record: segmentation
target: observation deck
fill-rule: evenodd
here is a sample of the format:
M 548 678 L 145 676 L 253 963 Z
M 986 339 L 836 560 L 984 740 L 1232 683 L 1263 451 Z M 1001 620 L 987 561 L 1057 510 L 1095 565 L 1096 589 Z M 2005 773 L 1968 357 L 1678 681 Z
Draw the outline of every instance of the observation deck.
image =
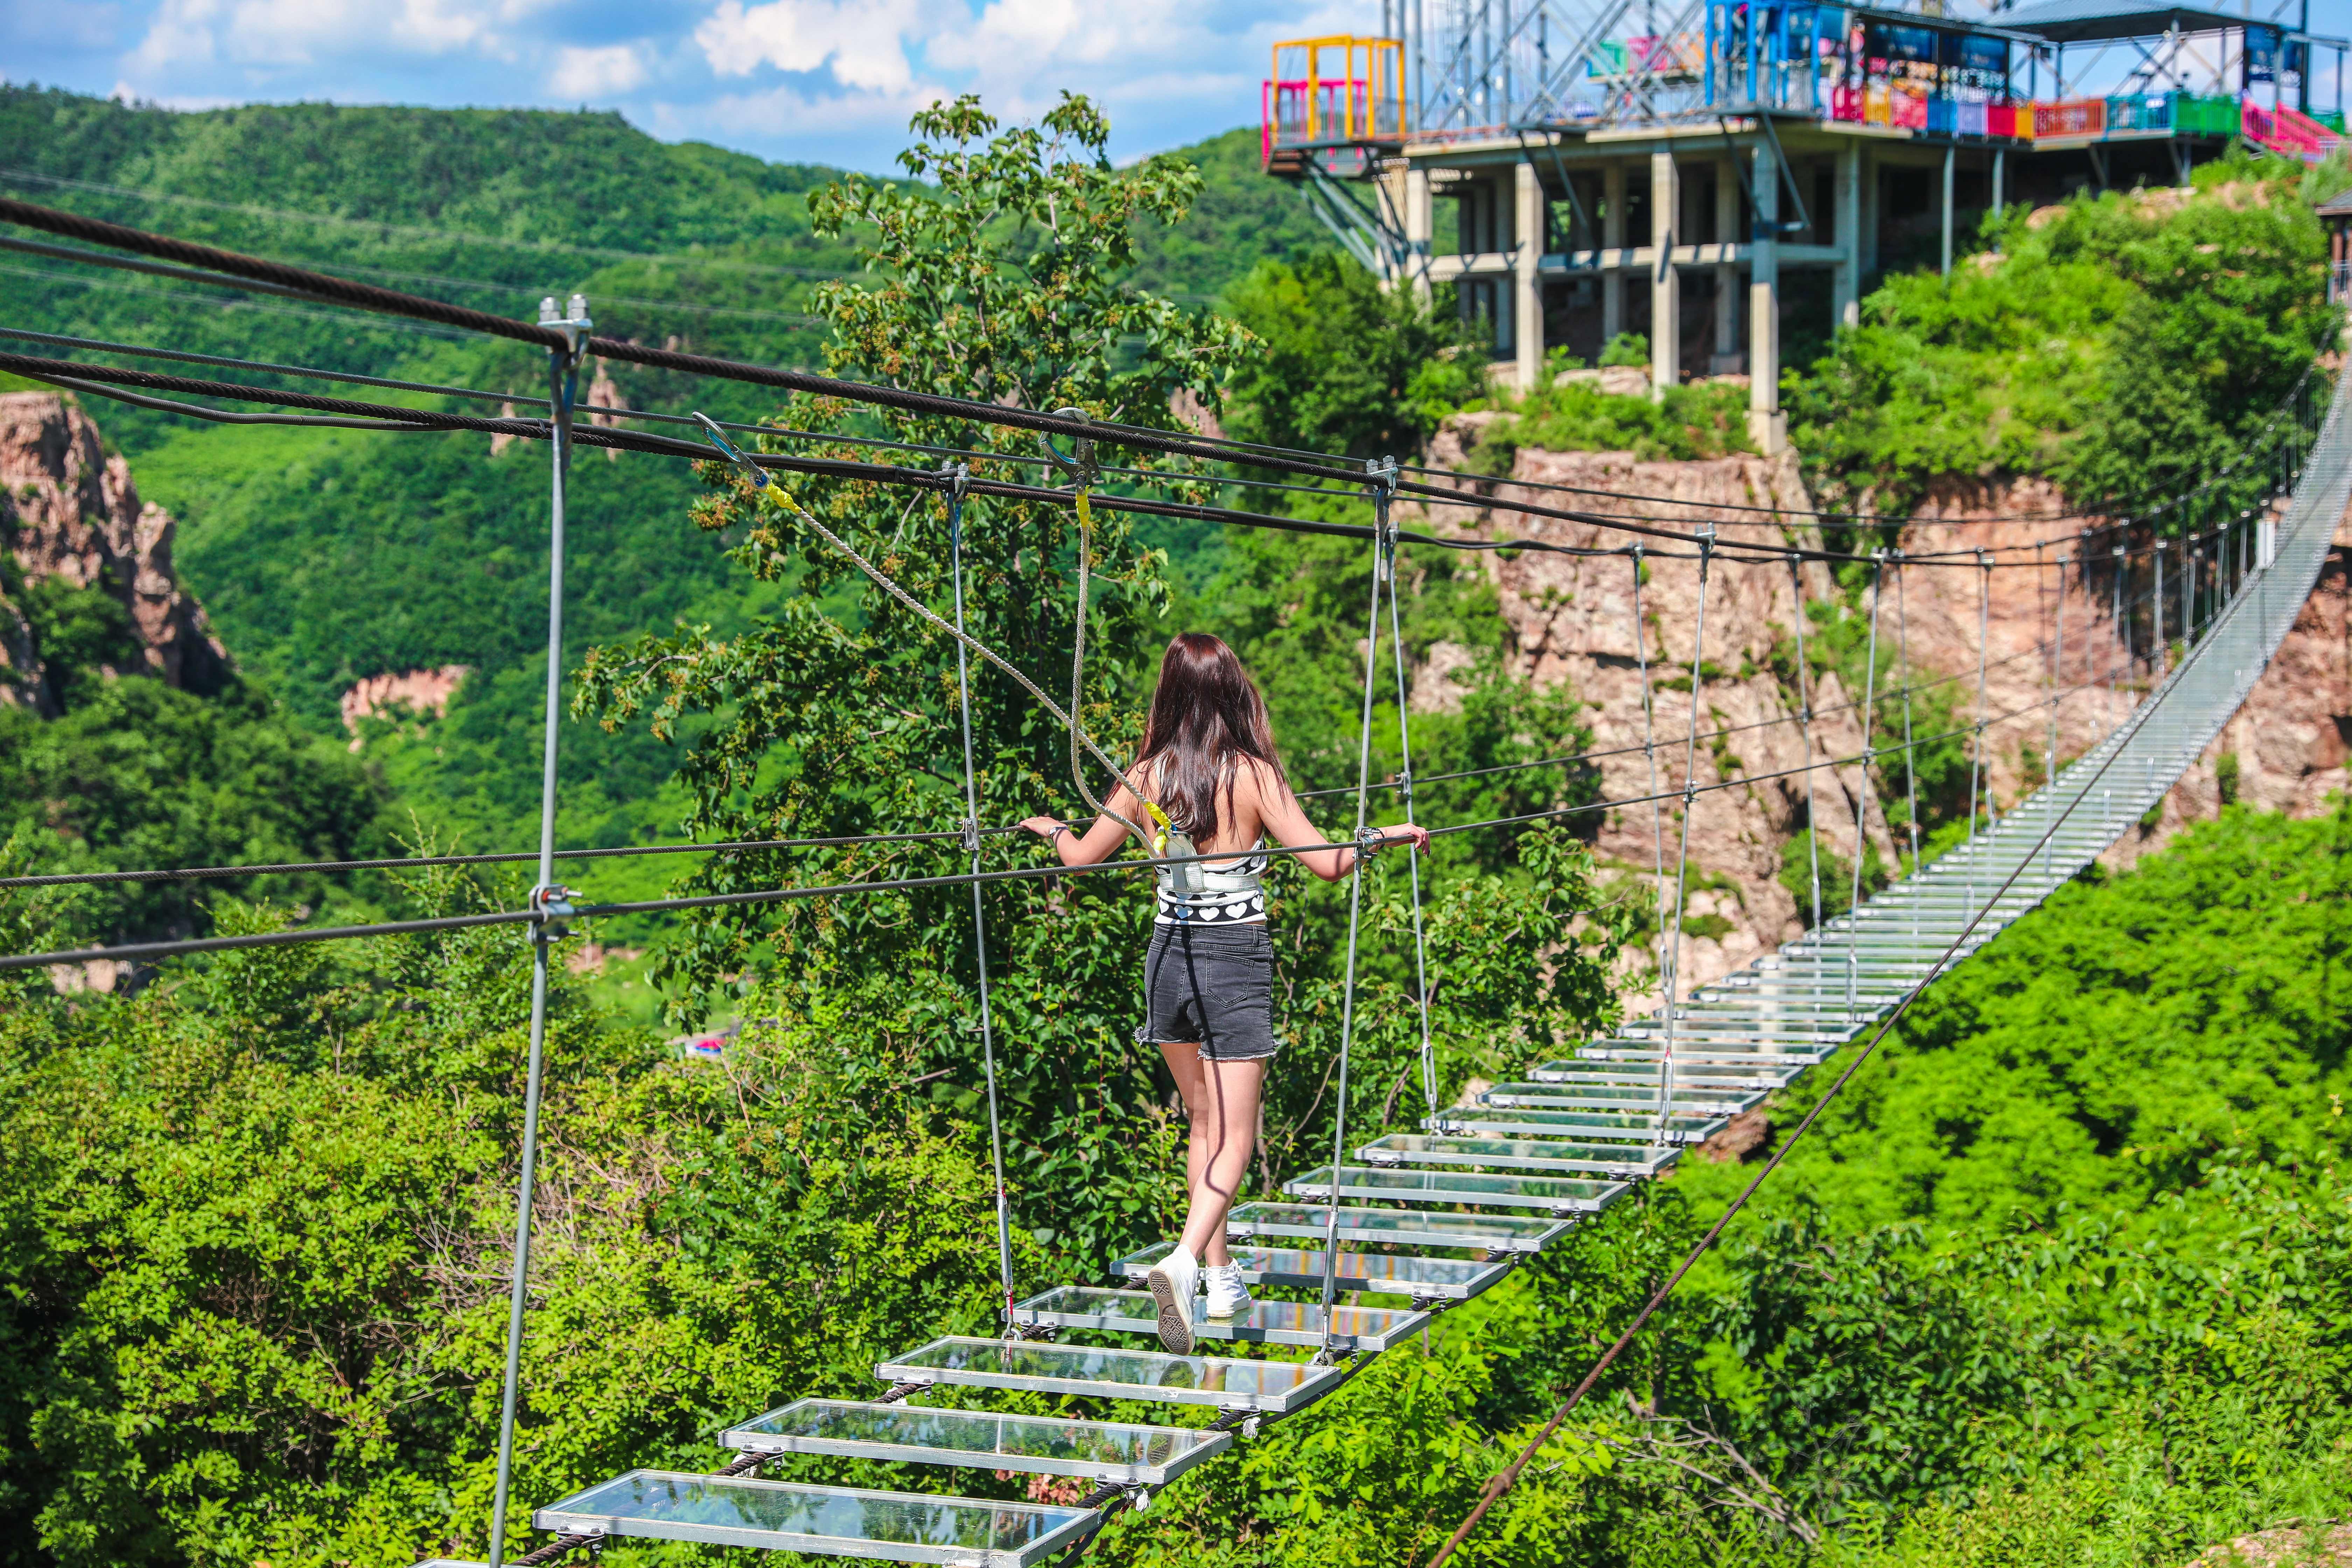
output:
M 1859 321 L 1859 300 L 1875 274 L 1934 262 L 1948 272 L 1963 232 L 2012 202 L 2055 202 L 2083 189 L 2179 183 L 2236 141 L 2316 163 L 2342 141 L 2344 39 L 2310 33 L 2289 0 L 2257 0 L 2251 14 L 2154 0 L 2043 0 L 1980 22 L 1946 14 L 1945 0 L 1903 8 L 1783 0 L 1685 0 L 1636 12 L 1619 0 L 1430 0 L 1426 6 L 1384 5 L 1382 33 L 1277 43 L 1262 95 L 1262 159 L 1268 174 L 1298 182 L 1310 205 L 1352 255 L 1392 286 L 1451 290 L 1457 309 L 1490 329 L 1497 380 L 1528 388 L 1558 349 L 1591 363 L 1624 333 L 1647 340 L 1651 390 L 1712 375 L 1748 379 L 1750 434 L 1768 453 L 1785 444 L 1779 398 L 1780 340 L 1792 298 L 1825 330 Z

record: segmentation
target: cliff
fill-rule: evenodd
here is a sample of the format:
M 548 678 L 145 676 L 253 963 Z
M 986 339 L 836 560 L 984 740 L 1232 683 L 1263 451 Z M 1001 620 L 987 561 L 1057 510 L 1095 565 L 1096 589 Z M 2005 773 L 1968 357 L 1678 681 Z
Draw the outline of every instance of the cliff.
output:
M 1816 773 L 1809 793 L 1792 653 L 1798 600 L 1839 603 L 1825 565 L 1716 562 L 1707 585 L 1704 653 L 1693 672 L 1698 601 L 1694 562 L 1652 556 L 1641 586 L 1641 644 L 1636 644 L 1633 541 L 1597 523 L 1538 518 L 1512 510 L 1520 500 L 1684 531 L 1712 524 L 1723 542 L 1780 551 L 1815 537 L 1757 509 L 1811 506 L 1792 459 L 1735 456 L 1703 461 L 1641 461 L 1625 453 L 1522 450 L 1477 507 L 1431 505 L 1407 522 L 1442 534 L 1533 540 L 1605 553 L 1483 555 L 1513 637 L 1515 672 L 1542 684 L 1565 682 L 1584 700 L 1605 799 L 1680 794 L 1696 696 L 1697 742 L 1693 755 L 1685 974 L 1696 984 L 1727 973 L 1804 930 L 1806 912 L 1781 879 L 1791 840 L 1815 820 L 1823 851 L 1851 866 L 1860 773 L 1852 763 Z M 2147 683 L 2146 617 L 2131 632 L 2138 658 L 2128 658 L 2113 614 L 2115 580 L 2102 570 L 2060 576 L 2055 561 L 2083 526 L 2045 483 L 1944 487 L 1904 532 L 1909 567 L 1884 574 L 1880 608 L 1879 689 L 1899 685 L 1906 650 L 1915 688 L 1937 681 L 1964 725 L 1974 708 L 1981 639 L 1988 784 L 1996 809 L 2005 809 L 2041 781 L 2053 743 L 2061 761 L 2080 753 L 2126 715 Z M 2160 824 L 2110 854 L 2117 864 L 2162 843 L 2188 819 L 2213 815 L 2224 788 L 2248 803 L 2307 816 L 2352 779 L 2352 603 L 2342 550 L 2278 659 L 2202 765 L 2175 790 Z M 1612 808 L 1591 833 L 1597 855 L 1620 873 L 1645 879 L 1661 858 L 1671 876 L 1684 833 L 1680 799 Z M 1851 757 L 1864 750 L 1860 715 L 1809 622 L 1815 758 Z M 1885 866 L 1907 834 L 1903 802 L 1871 800 L 1864 833 Z M 1920 556 L 1970 558 L 1975 549 L 2051 541 L 2039 565 L 1928 566 Z M 1462 467 L 1482 417 L 1451 420 L 1430 453 L 1437 466 Z M 1450 649 L 1438 649 L 1414 700 L 1444 703 Z M 1644 726 L 1638 653 L 1650 660 L 1654 717 Z M 1534 488 L 1548 484 L 1658 498 L 1647 502 Z M 2168 585 L 2167 637 L 2178 634 L 2176 575 Z M 2050 653 L 2063 636 L 2054 699 Z M 1656 742 L 1654 784 L 1645 738 Z
M 53 579 L 106 594 L 123 609 L 134 646 L 125 653 L 169 685 L 202 691 L 215 689 L 229 673 L 225 650 L 208 633 L 202 609 L 177 582 L 172 557 L 174 521 L 162 507 L 142 503 L 124 459 L 105 453 L 97 426 L 74 403 L 54 393 L 0 394 L 0 536 L 15 570 L 0 585 L 0 699 L 54 713 L 58 698 L 41 659 L 33 618 L 8 590 Z

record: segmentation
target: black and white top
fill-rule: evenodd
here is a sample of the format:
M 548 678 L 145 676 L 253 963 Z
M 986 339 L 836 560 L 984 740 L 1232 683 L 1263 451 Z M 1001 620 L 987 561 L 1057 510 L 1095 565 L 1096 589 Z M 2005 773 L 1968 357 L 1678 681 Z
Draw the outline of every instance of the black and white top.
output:
M 1166 925 L 1233 925 L 1265 922 L 1266 911 L 1263 878 L 1271 861 L 1262 837 L 1251 850 L 1229 860 L 1197 862 L 1187 868 L 1201 889 L 1188 896 L 1175 890 L 1175 868 L 1164 865 L 1157 868 L 1158 892 L 1156 923 Z

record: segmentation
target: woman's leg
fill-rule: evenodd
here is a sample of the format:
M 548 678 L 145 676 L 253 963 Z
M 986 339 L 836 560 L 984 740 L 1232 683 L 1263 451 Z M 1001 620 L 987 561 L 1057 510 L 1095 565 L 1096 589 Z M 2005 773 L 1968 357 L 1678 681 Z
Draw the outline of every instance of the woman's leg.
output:
M 1208 1060 L 1197 1064 L 1202 1075 L 1203 1110 L 1193 1118 L 1192 1148 L 1205 1152 L 1195 1175 L 1193 1162 L 1189 1158 L 1190 1205 L 1181 1244 L 1205 1264 L 1221 1267 L 1232 1261 L 1225 1237 L 1225 1221 L 1255 1149 L 1260 1097 L 1267 1058 L 1229 1061 Z
M 1210 1152 L 1210 1138 L 1206 1122 L 1209 1102 L 1209 1089 L 1198 1044 L 1161 1044 L 1161 1048 L 1182 1102 L 1187 1121 L 1185 1189 L 1188 1196 L 1198 1191 L 1206 1176 Z

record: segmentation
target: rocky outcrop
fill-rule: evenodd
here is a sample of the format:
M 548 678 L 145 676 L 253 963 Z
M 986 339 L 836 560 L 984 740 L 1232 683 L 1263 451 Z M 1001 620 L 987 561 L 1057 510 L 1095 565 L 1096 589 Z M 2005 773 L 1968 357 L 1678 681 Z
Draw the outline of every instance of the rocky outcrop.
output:
M 1408 523 L 1444 534 L 1528 539 L 1596 553 L 1486 554 L 1513 638 L 1515 672 L 1545 685 L 1566 682 L 1586 703 L 1603 798 L 1639 801 L 1588 824 L 1602 862 L 1635 877 L 1676 861 L 1685 826 L 1677 795 L 1683 788 L 1695 701 L 1699 733 L 1688 776 L 1697 787 L 1687 827 L 1693 874 L 1685 908 L 1685 975 L 1698 983 L 1727 973 L 1804 929 L 1795 899 L 1780 881 L 1784 846 L 1813 820 L 1824 847 L 1851 864 L 1862 775 L 1853 763 L 1805 773 L 1806 747 L 1796 686 L 1775 670 L 1776 655 L 1792 650 L 1799 597 L 1826 599 L 1832 586 L 1822 565 L 1715 562 L 1707 586 L 1705 651 L 1695 650 L 1698 601 L 1696 565 L 1663 542 L 1637 562 L 1628 535 L 1594 522 L 1540 518 L 1512 510 L 1517 500 L 1652 523 L 1677 533 L 1712 523 L 1724 540 L 1782 550 L 1789 535 L 1770 515 L 1734 509 L 1809 506 L 1792 461 L 1739 455 L 1702 461 L 1641 461 L 1625 453 L 1519 451 L 1509 475 L 1488 487 L 1486 506 L 1430 505 Z M 1814 757 L 1853 757 L 1864 749 L 1859 715 L 1836 676 L 1814 670 Z M 1477 434 L 1475 416 L 1441 431 L 1431 459 L 1458 468 Z M 1884 860 L 1893 853 L 1879 813 L 1868 812 L 1864 832 Z M 1653 711 L 1642 705 L 1642 659 L 1647 657 Z
M 174 521 L 161 507 L 142 503 L 125 460 L 105 453 L 97 426 L 77 405 L 55 393 L 0 394 L 0 532 L 19 575 L 27 582 L 59 576 L 78 587 L 96 587 L 119 601 L 127 615 L 145 670 L 170 685 L 205 691 L 217 689 L 229 672 L 225 650 L 208 633 L 201 607 L 178 584 L 171 557 Z M 38 684 L 37 654 L 22 617 L 0 608 L 0 657 L 20 679 L 0 688 L 23 701 Z
M 352 736 L 349 748 L 354 752 L 362 749 L 362 721 L 371 718 L 394 719 L 403 715 L 437 717 L 446 713 L 450 700 L 471 667 L 460 664 L 384 673 L 362 679 L 343 692 L 339 702 L 342 721 Z

